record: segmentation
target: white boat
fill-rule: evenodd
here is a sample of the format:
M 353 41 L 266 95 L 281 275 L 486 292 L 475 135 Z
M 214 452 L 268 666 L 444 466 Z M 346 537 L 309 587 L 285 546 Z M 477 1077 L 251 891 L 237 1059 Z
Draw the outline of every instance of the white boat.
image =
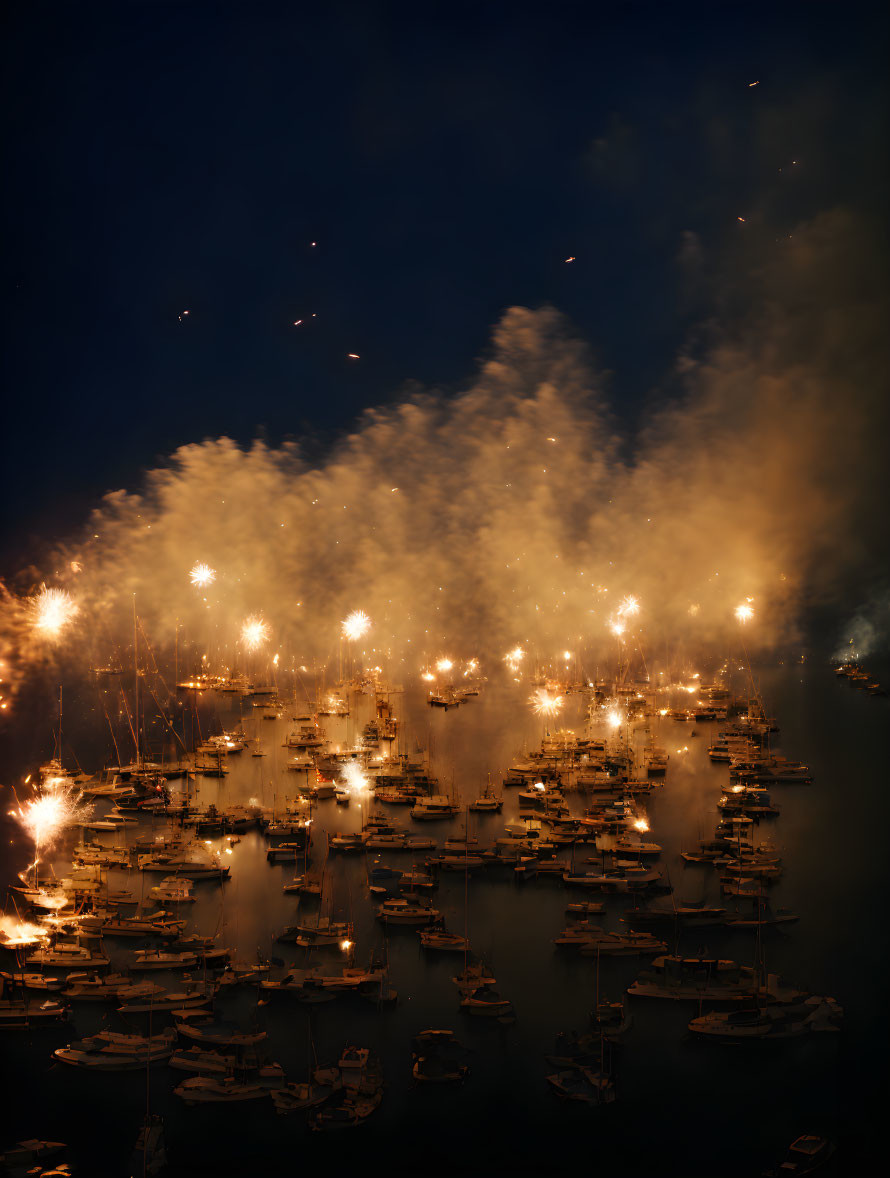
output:
M 377 909 L 375 914 L 377 918 L 388 924 L 422 925 L 432 923 L 440 917 L 438 910 L 419 903 L 402 898 L 387 898 Z
M 411 818 L 415 820 L 433 820 L 451 818 L 458 813 L 459 807 L 446 795 L 432 795 L 430 796 L 417 798 L 415 804 L 410 813 Z
M 25 965 L 57 969 L 76 969 L 80 968 L 101 969 L 110 966 L 110 959 L 101 953 L 94 953 L 90 948 L 74 944 L 58 943 L 53 947 L 42 948 L 29 955 L 25 960 Z
M 688 1025 L 689 1032 L 700 1037 L 715 1039 L 722 1042 L 746 1042 L 796 1038 L 813 1033 L 839 1031 L 844 1012 L 834 999 L 812 996 L 803 1002 L 789 1005 L 768 1005 L 761 1008 L 723 1012 L 711 1012 L 692 1019 Z
M 166 953 L 159 950 L 147 949 L 135 951 L 134 958 L 131 968 L 138 971 L 168 969 L 182 969 L 194 967 L 198 962 L 198 956 L 193 953 Z
M 152 1047 L 129 1054 L 114 1052 L 79 1050 L 73 1047 L 56 1049 L 52 1055 L 57 1061 L 73 1066 L 99 1071 L 130 1071 L 144 1069 L 147 1065 L 166 1061 L 172 1053 L 172 1046 Z

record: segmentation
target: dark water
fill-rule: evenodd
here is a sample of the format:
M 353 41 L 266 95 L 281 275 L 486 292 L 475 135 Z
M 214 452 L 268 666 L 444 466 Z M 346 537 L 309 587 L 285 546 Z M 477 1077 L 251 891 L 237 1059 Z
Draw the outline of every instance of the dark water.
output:
M 332 1062 L 347 1041 L 370 1046 L 383 1058 L 386 1084 L 384 1102 L 365 1125 L 344 1134 L 310 1134 L 303 1115 L 276 1116 L 271 1104 L 185 1107 L 171 1092 L 184 1075 L 160 1066 L 151 1069 L 151 1108 L 165 1117 L 171 1175 L 341 1173 L 361 1165 L 393 1173 L 548 1174 L 583 1166 L 620 1168 L 622 1175 L 755 1176 L 803 1131 L 830 1135 L 841 1145 L 834 1173 L 872 1174 L 864 1153 L 879 1117 L 887 1023 L 887 951 L 882 910 L 888 822 L 888 702 L 853 690 L 823 666 L 777 666 L 761 673 L 763 695 L 781 723 L 780 750 L 811 765 L 816 784 L 774 788 L 782 816 L 759 829 L 782 848 L 786 873 L 772 891 L 773 902 L 800 912 L 800 923 L 765 936 L 766 967 L 786 980 L 838 998 L 847 1013 L 843 1033 L 765 1047 L 727 1047 L 690 1041 L 685 1025 L 697 1011 L 688 1004 L 629 999 L 634 1024 L 618 1054 L 616 1103 L 597 1109 L 561 1104 L 544 1081 L 557 1031 L 586 1028 L 596 989 L 595 962 L 550 943 L 565 925 L 564 904 L 580 896 L 549 880 L 516 884 L 510 870 L 480 872 L 468 885 L 471 946 L 493 966 L 500 990 L 513 1001 L 518 1021 L 510 1027 L 462 1016 L 451 977 L 462 964 L 461 955 L 423 953 L 413 930 L 391 930 L 386 943 L 398 1006 L 380 1011 L 356 998 L 308 1008 L 281 994 L 258 1008 L 255 991 L 244 989 L 221 1000 L 223 1014 L 267 1029 L 269 1053 L 295 1081 L 307 1079 L 309 1024 L 320 1062 Z M 78 1004 L 69 1027 L 6 1035 L 3 1041 L 2 1140 L 36 1136 L 68 1141 L 78 1174 L 124 1176 L 147 1097 L 144 1074 L 92 1075 L 50 1064 L 52 1049 L 98 1027 L 104 1016 L 100 1005 Z M 476 701 L 446 713 L 428 710 L 418 696 L 399 700 L 405 732 L 429 747 L 443 783 L 469 801 L 523 749 L 541 738 L 541 722 L 528 715 L 527 688 L 489 686 Z M 645 802 L 654 838 L 666 848 L 661 860 L 680 899 L 718 901 L 717 884 L 705 867 L 684 866 L 678 851 L 713 829 L 727 768 L 710 764 L 705 749 L 715 726 L 682 724 L 654 720 L 654 736 L 672 754 L 666 784 Z M 263 951 L 301 964 L 300 950 L 271 940 L 296 915 L 297 899 L 281 891 L 294 866 L 267 864 L 265 839 L 250 832 L 234 848 L 228 885 L 197 884 L 191 922 L 202 932 L 216 932 L 244 958 Z M 200 802 L 280 801 L 295 777 L 284 770 L 286 721 L 265 722 L 245 707 L 245 727 L 260 734 L 267 757 L 234 756 L 227 779 L 200 781 Z M 459 1088 L 412 1087 L 410 1039 L 429 1026 L 455 1028 L 471 1050 L 469 1079 Z M 368 898 L 364 857 L 332 857 L 335 907 L 354 920 L 358 963 L 384 942 Z M 754 963 L 754 935 L 701 929 L 687 934 L 680 947 Z M 642 958 L 604 959 L 599 967 L 601 996 L 619 997 L 640 971 Z M 456 932 L 464 927 L 464 879 L 444 873 L 434 900 Z M 354 801 L 346 811 L 330 801 L 317 808 L 319 829 L 358 829 L 363 815 Z M 507 791 L 503 815 L 470 816 L 480 840 L 495 836 L 517 809 L 516 791 Z M 395 818 L 440 839 L 463 828 L 463 817 L 450 823 L 410 824 L 405 809 L 393 808 Z M 627 897 L 608 898 L 604 927 L 621 930 Z M 560 724 L 581 731 L 580 703 L 573 697 Z M 361 728 L 373 703 L 365 696 L 348 722 Z M 329 736 L 346 739 L 345 722 L 326 720 Z M 322 950 L 323 961 L 336 968 L 343 959 L 338 950 Z M 407 867 L 406 856 L 381 854 L 381 861 Z M 119 941 L 113 952 L 124 961 L 132 945 Z

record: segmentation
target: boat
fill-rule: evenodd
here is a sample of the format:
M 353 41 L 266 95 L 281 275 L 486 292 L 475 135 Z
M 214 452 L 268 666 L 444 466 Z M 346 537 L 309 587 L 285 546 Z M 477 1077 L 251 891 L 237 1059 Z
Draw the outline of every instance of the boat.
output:
M 65 979 L 60 978 L 35 972 L 25 972 L 15 973 L 0 971 L 0 978 L 10 987 L 14 986 L 20 989 L 27 989 L 42 992 L 55 992 L 63 990 L 66 984 Z
M 64 1003 L 54 1000 L 47 1000 L 42 1003 L 30 1002 L 26 999 L 16 1000 L 0 997 L 0 1029 L 27 1029 L 34 1025 L 65 1021 L 71 1017 L 71 1008 Z
M 164 1137 L 163 1120 L 159 1115 L 146 1114 L 139 1132 L 131 1159 L 129 1172 L 135 1175 L 153 1175 L 161 1173 L 166 1167 L 167 1161 Z
M 631 931 L 624 933 L 613 933 L 604 931 L 594 926 L 565 929 L 562 936 L 553 940 L 556 945 L 577 945 L 583 954 L 609 956 L 647 954 L 664 954 L 667 950 L 667 945 L 647 933 Z
M 433 950 L 466 952 L 469 948 L 467 937 L 457 934 L 448 932 L 441 928 L 428 928 L 421 930 L 419 935 L 422 948 Z
M 260 1083 L 241 1080 L 231 1077 L 193 1076 L 181 1082 L 173 1092 L 188 1104 L 230 1102 L 240 1102 L 268 1097 L 270 1093 L 269 1088 Z
M 425 821 L 452 818 L 458 813 L 459 807 L 446 795 L 439 795 L 435 794 L 425 797 L 420 797 L 415 800 L 415 804 L 410 813 L 412 819 Z
M 691 1020 L 687 1028 L 694 1035 L 727 1043 L 748 1042 L 796 1038 L 813 1033 L 839 1031 L 844 1012 L 834 999 L 813 996 L 800 1003 L 776 1005 L 724 1012 L 713 1011 Z
M 131 968 L 140 971 L 167 969 L 180 969 L 191 968 L 198 964 L 198 955 L 193 953 L 182 953 L 164 952 L 160 950 L 147 949 L 135 951 Z
M 25 965 L 56 969 L 76 969 L 81 968 L 100 969 L 107 968 L 110 964 L 110 959 L 103 954 L 94 952 L 90 948 L 77 944 L 58 943 L 53 947 L 48 947 L 37 950 L 25 958 Z
M 68 1147 L 65 1143 L 36 1139 L 28 1139 L 19 1142 L 7 1149 L 0 1157 L 0 1163 L 10 1172 L 24 1169 L 63 1151 Z
M 273 1091 L 272 1098 L 276 1112 L 282 1115 L 317 1107 L 327 1101 L 341 1086 L 338 1080 L 335 1084 L 305 1083 L 290 1083 Z
M 555 1093 L 562 1099 L 596 1105 L 613 1102 L 615 1098 L 615 1086 L 608 1074 L 585 1067 L 575 1067 L 546 1077 L 547 1082 Z
M 757 983 L 754 968 L 739 965 L 735 961 L 712 958 L 688 958 L 664 955 L 656 958 L 651 964 L 628 989 L 628 994 L 637 997 L 661 998 L 696 1001 L 727 1001 L 735 1003 L 755 992 Z
M 485 985 L 469 992 L 465 992 L 460 1001 L 460 1008 L 468 1014 L 479 1017 L 505 1017 L 512 1016 L 513 1010 L 511 1002 L 489 986 Z
M 162 990 L 147 997 L 129 997 L 117 1010 L 119 1014 L 150 1013 L 166 1011 L 180 1012 L 204 1007 L 214 999 L 217 988 L 213 982 L 205 983 L 198 983 L 181 992 L 170 992 Z
M 835 1145 L 829 1139 L 815 1135 L 802 1135 L 791 1143 L 782 1161 L 773 1168 L 764 1172 L 764 1178 L 786 1178 L 786 1176 L 808 1174 L 819 1169 L 831 1159 L 835 1152 Z
M 173 1050 L 172 1046 L 150 1048 L 132 1053 L 80 1050 L 73 1047 L 56 1049 L 53 1053 L 54 1060 L 68 1065 L 96 1071 L 132 1071 L 144 1069 L 150 1064 L 164 1062 L 169 1058 Z
M 163 992 L 161 987 L 148 982 L 135 983 L 128 975 L 120 974 L 101 976 L 97 974 L 79 973 L 68 974 L 63 994 L 66 998 L 82 1001 L 113 1001 L 147 999 Z
M 435 1053 L 434 1055 L 416 1055 L 413 1063 L 412 1074 L 415 1083 L 458 1083 L 463 1081 L 469 1073 L 469 1067 L 444 1059 Z
M 192 1047 L 179 1049 L 170 1057 L 169 1066 L 195 1074 L 208 1075 L 226 1075 L 239 1065 L 239 1056 L 235 1054 L 225 1054 L 204 1049 L 197 1045 Z
M 314 922 L 302 922 L 286 928 L 276 939 L 281 942 L 294 942 L 304 948 L 338 945 L 352 938 L 352 925 L 347 922 L 333 921 L 324 916 L 319 916 Z
M 481 988 L 494 986 L 496 982 L 495 978 L 482 962 L 467 964 L 462 972 L 452 978 L 453 983 L 464 993 L 470 993 Z
M 408 925 L 429 924 L 439 919 L 440 913 L 435 909 L 415 900 L 410 900 L 403 898 L 388 898 L 377 908 L 375 914 L 377 918 L 388 924 L 404 924 Z
M 229 1046 L 243 1047 L 254 1046 L 266 1038 L 266 1031 L 244 1031 L 236 1026 L 211 1021 L 191 1022 L 183 1020 L 175 1022 L 177 1032 L 187 1038 L 198 1042 Z
M 375 1094 L 344 1099 L 340 1104 L 328 1107 L 322 1107 L 312 1114 L 309 1127 L 314 1131 L 326 1131 L 354 1127 L 367 1119 L 379 1105 L 382 1099 L 382 1087 Z
M 480 813 L 496 813 L 501 811 L 503 804 L 503 798 L 496 795 L 490 785 L 475 799 L 469 803 L 468 809 L 473 812 Z

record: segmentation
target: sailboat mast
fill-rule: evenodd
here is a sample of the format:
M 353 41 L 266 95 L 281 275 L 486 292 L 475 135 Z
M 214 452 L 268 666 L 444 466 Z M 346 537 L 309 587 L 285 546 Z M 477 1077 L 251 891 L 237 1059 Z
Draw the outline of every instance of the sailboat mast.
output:
M 136 608 L 136 596 L 134 592 L 133 599 L 133 621 L 134 643 L 134 684 L 135 706 L 134 718 L 135 724 L 136 764 L 137 772 L 140 767 L 139 712 L 139 680 L 138 657 L 138 630 Z

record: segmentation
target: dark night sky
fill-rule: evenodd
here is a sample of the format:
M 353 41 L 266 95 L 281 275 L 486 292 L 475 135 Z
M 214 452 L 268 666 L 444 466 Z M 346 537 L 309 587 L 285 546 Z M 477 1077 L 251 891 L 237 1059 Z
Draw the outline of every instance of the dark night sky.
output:
M 477 5 L 46 4 L 17 2 L 4 6 L 3 362 L 6 398 L 1 473 L 8 520 L 1 562 L 14 568 L 36 531 L 51 537 L 79 522 L 92 500 L 110 487 L 138 485 L 140 471 L 185 442 L 224 433 L 246 442 L 261 431 L 273 441 L 310 431 L 320 440 L 351 424 L 363 407 L 397 397 L 407 381 L 451 385 L 469 374 L 504 306 L 551 302 L 569 316 L 609 370 L 619 413 L 632 422 L 661 385 L 689 326 L 711 309 L 684 291 L 677 259 L 686 230 L 717 250 L 739 233 L 738 215 L 766 209 L 775 232 L 833 200 L 878 202 L 871 157 L 880 152 L 874 96 L 885 64 L 887 24 L 878 5 L 833 4 Z M 777 171 L 801 154 L 801 174 Z

